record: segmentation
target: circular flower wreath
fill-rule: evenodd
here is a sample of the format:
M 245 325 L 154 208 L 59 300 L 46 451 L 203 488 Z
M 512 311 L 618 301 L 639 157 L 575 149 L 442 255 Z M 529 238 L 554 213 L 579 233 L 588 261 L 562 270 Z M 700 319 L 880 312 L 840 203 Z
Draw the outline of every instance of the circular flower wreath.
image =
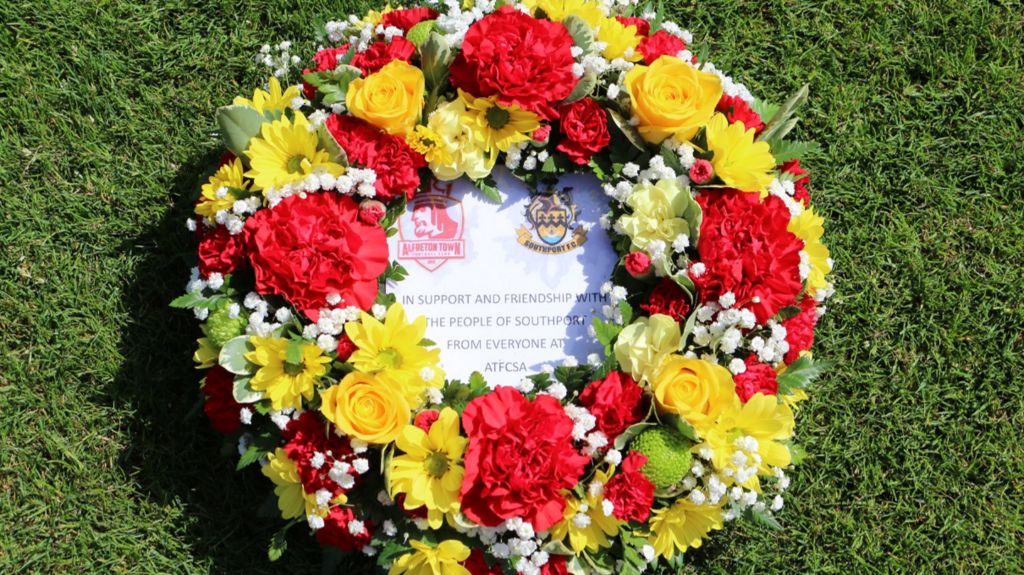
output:
M 258 59 L 275 69 L 266 87 L 217 111 L 220 136 L 229 151 L 202 191 L 189 224 L 199 239 L 199 265 L 176 307 L 191 308 L 203 323 L 195 360 L 204 374 L 205 411 L 216 429 L 238 440 L 239 469 L 257 462 L 274 486 L 273 502 L 288 524 L 305 523 L 321 544 L 376 557 L 391 574 L 638 573 L 661 559 L 678 568 L 684 553 L 735 518 L 773 526 L 800 450 L 794 442 L 794 411 L 821 367 L 810 355 L 815 325 L 833 288 L 826 277 L 832 266 L 798 157 L 812 150 L 811 143 L 788 141 L 805 88 L 780 106 L 753 98 L 746 88 L 690 52 L 691 34 L 651 11 L 604 0 L 532 0 L 516 5 L 452 0 L 437 6 L 375 12 L 326 25 L 329 46 L 316 53 L 298 85 L 282 86 L 301 59 L 288 53 L 291 44 L 264 47 Z M 449 380 L 439 366 L 440 352 L 426 336 L 426 318 L 410 319 L 385 286 L 405 273 L 389 256 L 387 242 L 407 202 L 432 179 L 470 178 L 485 196 L 500 201 L 491 174 L 499 164 L 534 188 L 571 171 L 597 174 L 610 205 L 603 220 L 622 259 L 602 291 L 609 301 L 590 329 L 605 351 L 582 366 L 573 359 L 520 381 Z M 282 554 L 283 531 L 271 542 L 271 558 Z

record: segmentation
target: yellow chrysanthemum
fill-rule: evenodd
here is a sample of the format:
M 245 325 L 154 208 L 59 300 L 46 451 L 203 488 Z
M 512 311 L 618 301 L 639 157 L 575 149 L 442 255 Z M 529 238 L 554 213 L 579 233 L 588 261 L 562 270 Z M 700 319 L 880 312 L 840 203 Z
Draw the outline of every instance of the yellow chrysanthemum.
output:
M 633 25 L 625 25 L 614 17 L 602 18 L 598 28 L 597 35 L 597 40 L 606 43 L 606 47 L 602 50 L 602 56 L 610 61 L 620 57 L 626 61 L 635 62 L 642 60 L 643 56 L 637 49 L 642 39 L 637 33 L 637 27 Z
M 467 116 L 474 119 L 476 126 L 474 136 L 490 154 L 495 154 L 499 151 L 507 151 L 511 145 L 529 140 L 533 131 L 540 127 L 540 118 L 534 113 L 523 109 L 516 105 L 502 105 L 497 102 L 497 96 L 483 97 L 475 97 L 459 89 L 458 92 L 466 107 Z
M 658 554 L 669 560 L 678 552 L 684 552 L 689 548 L 700 548 L 703 540 L 711 530 L 721 529 L 723 524 L 721 506 L 708 504 L 698 505 L 688 498 L 680 498 L 672 506 L 653 510 L 649 523 L 651 531 L 648 540 Z
M 562 541 L 568 536 L 570 546 L 577 555 L 586 550 L 594 552 L 611 546 L 620 526 L 624 523 L 611 514 L 605 515 L 603 489 L 612 473 L 611 467 L 602 470 L 598 470 L 584 498 L 580 499 L 573 495 L 567 496 L 563 519 L 551 529 L 552 541 Z
M 328 152 L 319 148 L 317 134 L 310 130 L 309 122 L 303 114 L 296 112 L 293 121 L 285 117 L 262 124 L 260 136 L 252 138 L 246 153 L 250 160 L 251 168 L 245 175 L 253 179 L 255 189 L 277 188 L 300 182 L 313 173 L 329 173 L 337 177 L 344 172 L 343 166 L 332 161 Z
M 776 396 L 757 393 L 744 404 L 735 403 L 727 408 L 719 418 L 718 423 L 704 434 L 704 442 L 693 448 L 695 453 L 705 446 L 712 450 L 712 462 L 716 470 L 731 469 L 735 472 L 727 480 L 748 489 L 760 491 L 759 475 L 772 475 L 771 467 L 787 467 L 791 461 L 790 451 L 783 441 L 792 437 L 795 425 L 792 409 L 785 403 L 780 403 Z M 737 452 L 742 452 L 751 467 L 756 467 L 756 472 L 738 480 L 742 466 L 737 466 L 734 457 Z M 748 443 L 740 440 L 745 437 L 752 437 L 756 446 Z M 760 459 L 758 463 L 755 453 Z
M 282 91 L 282 86 L 276 77 L 271 76 L 268 81 L 268 91 L 260 88 L 255 89 L 251 100 L 240 96 L 233 100 L 233 105 L 246 105 L 254 108 L 261 113 L 278 113 L 291 107 L 291 102 L 302 95 L 296 86 L 290 86 Z
M 275 484 L 275 494 L 278 499 L 278 507 L 284 520 L 307 516 L 317 515 L 323 517 L 327 515 L 331 504 L 343 504 L 347 502 L 347 498 L 343 493 L 339 494 L 325 506 L 318 505 L 315 494 L 306 493 L 302 485 L 298 470 L 295 462 L 289 458 L 283 449 L 277 448 L 275 452 L 267 455 L 268 463 L 262 467 L 261 472 Z
M 237 198 L 234 191 L 239 190 L 247 193 L 249 187 L 243 176 L 244 167 L 240 158 L 235 159 L 221 166 L 201 189 L 201 195 L 195 209 L 195 213 L 213 221 L 217 212 L 224 210 L 230 210 Z
M 806 281 L 807 291 L 811 293 L 827 286 L 828 282 L 825 277 L 832 269 L 829 250 L 820 240 L 824 232 L 823 225 L 824 219 L 815 213 L 813 207 L 808 207 L 798 216 L 791 219 L 788 227 L 789 231 L 805 242 L 803 253 L 806 254 L 806 262 L 809 266 L 809 273 Z
M 424 156 L 425 160 L 429 163 L 444 164 L 449 164 L 453 161 L 453 157 L 451 153 L 443 143 L 440 135 L 428 126 L 418 125 L 406 135 L 406 140 L 410 147 Z
M 412 551 L 401 556 L 392 564 L 388 575 L 471 575 L 470 571 L 461 565 L 470 555 L 470 548 L 456 539 L 441 541 L 435 548 L 419 540 L 409 540 Z
M 198 347 L 193 356 L 193 361 L 196 362 L 196 369 L 207 369 L 217 364 L 220 350 L 209 338 L 197 338 Z
M 755 132 L 752 128 L 748 130 L 742 122 L 729 123 L 725 115 L 717 112 L 706 125 L 706 136 L 708 149 L 715 154 L 711 160 L 716 175 L 723 180 L 726 185 L 746 192 L 760 192 L 763 200 L 767 193 L 767 188 L 773 179 L 775 161 L 767 142 L 754 142 Z
M 404 506 L 408 510 L 426 506 L 429 524 L 432 529 L 439 529 L 446 514 L 453 514 L 459 511 L 459 494 L 464 472 L 461 461 L 468 440 L 459 434 L 459 414 L 446 406 L 427 432 L 414 425 L 406 425 L 396 440 L 397 447 L 405 454 L 396 456 L 391 460 L 390 477 L 390 491 L 392 496 L 401 493 L 405 493 Z
M 550 21 L 561 22 L 571 15 L 581 18 L 592 28 L 596 28 L 606 15 L 600 4 L 591 0 L 526 0 L 522 3 L 532 12 L 535 12 L 538 8 L 543 11 Z
M 253 336 L 249 339 L 255 349 L 245 354 L 246 360 L 260 368 L 250 380 L 249 385 L 254 391 L 261 391 L 271 399 L 273 409 L 302 408 L 302 399 L 311 400 L 316 379 L 327 373 L 327 365 L 331 360 L 316 344 L 296 344 L 282 338 L 269 338 Z
M 424 339 L 426 328 L 426 317 L 420 316 L 410 323 L 407 319 L 404 308 L 396 302 L 388 310 L 383 323 L 366 313 L 362 313 L 360 321 L 346 324 L 346 333 L 357 348 L 348 360 L 358 371 L 374 374 L 397 383 L 403 391 L 410 406 L 414 408 L 422 405 L 424 393 L 427 387 L 441 388 L 444 381 L 444 372 L 438 367 L 440 351 L 436 349 L 428 349 L 418 344 Z

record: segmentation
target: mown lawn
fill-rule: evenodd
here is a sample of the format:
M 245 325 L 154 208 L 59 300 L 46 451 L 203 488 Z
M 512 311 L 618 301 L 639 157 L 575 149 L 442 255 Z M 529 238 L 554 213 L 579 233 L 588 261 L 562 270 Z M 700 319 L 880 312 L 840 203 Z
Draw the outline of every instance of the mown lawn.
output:
M 839 293 L 820 332 L 818 354 L 837 362 L 800 415 L 799 437 L 811 454 L 796 474 L 780 534 L 745 527 L 720 533 L 693 558 L 694 573 L 1024 573 L 1024 334 L 1024 83 L 1022 6 L 1016 2 L 914 0 L 801 2 L 770 0 L 763 2 L 671 2 L 673 15 L 712 53 L 714 61 L 761 95 L 780 100 L 805 81 L 813 90 L 800 135 L 820 141 L 827 152 L 811 161 L 817 203 L 828 217 L 828 240 L 838 265 Z M 260 81 L 250 56 L 264 43 L 290 39 L 311 50 L 320 23 L 358 8 L 346 2 L 134 2 L 8 0 L 0 4 L 0 404 L 0 573 L 319 573 L 319 552 L 297 528 L 282 562 L 266 560 L 266 541 L 276 526 L 255 514 L 267 484 L 255 471 L 237 475 L 198 406 L 197 377 L 189 359 L 197 331 L 189 315 L 166 308 L 186 281 L 192 242 L 183 225 L 199 181 L 215 158 L 212 110 Z

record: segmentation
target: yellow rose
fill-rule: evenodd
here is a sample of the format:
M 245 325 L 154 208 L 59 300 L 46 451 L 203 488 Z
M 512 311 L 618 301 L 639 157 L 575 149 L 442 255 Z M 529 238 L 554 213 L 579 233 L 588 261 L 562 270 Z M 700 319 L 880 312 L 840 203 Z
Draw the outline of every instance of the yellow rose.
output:
M 707 123 L 714 113 L 715 107 L 722 95 L 721 80 L 714 74 L 700 71 L 676 57 L 662 56 L 650 66 L 636 66 L 626 75 L 626 88 L 630 96 L 634 113 L 640 120 L 638 128 L 641 135 L 648 142 L 658 144 L 674 134 L 679 140 L 689 140 Z
M 411 410 L 406 399 L 399 388 L 385 379 L 358 372 L 352 372 L 335 385 L 322 394 L 321 412 L 345 434 L 376 444 L 385 444 L 395 440 L 411 417 Z
M 681 334 L 678 323 L 671 317 L 663 314 L 655 314 L 648 318 L 644 317 L 638 319 L 623 329 L 619 335 L 614 348 L 615 357 L 621 368 L 638 381 L 650 381 L 654 371 L 666 355 L 678 351 L 681 339 Z
M 719 415 L 727 407 L 738 400 L 731 373 L 723 367 L 698 359 L 690 359 L 676 353 L 665 358 L 656 372 L 651 383 L 657 409 L 661 413 L 670 413 L 678 415 L 691 424 L 702 437 L 706 431 L 714 425 Z
M 424 101 L 425 81 L 422 70 L 402 60 L 393 60 L 378 71 L 364 78 L 355 79 L 350 83 L 346 97 L 346 103 L 352 115 L 362 119 L 393 135 L 403 135 L 414 127 L 422 111 Z

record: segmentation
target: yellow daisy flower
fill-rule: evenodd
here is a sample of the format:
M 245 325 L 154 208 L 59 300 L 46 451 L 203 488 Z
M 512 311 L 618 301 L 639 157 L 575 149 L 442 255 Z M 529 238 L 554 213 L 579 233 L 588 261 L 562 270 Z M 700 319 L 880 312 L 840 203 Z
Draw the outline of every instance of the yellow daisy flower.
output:
M 206 369 L 212 367 L 218 363 L 220 348 L 213 343 L 211 339 L 207 338 L 198 338 L 197 341 L 198 346 L 196 351 L 193 356 L 193 361 L 196 362 L 196 369 Z
M 726 481 L 760 492 L 759 475 L 771 475 L 771 467 L 784 468 L 791 463 L 791 453 L 783 441 L 792 437 L 795 426 L 793 410 L 784 402 L 780 403 L 776 396 L 757 393 L 744 404 L 734 403 L 723 412 L 716 425 L 705 433 L 703 443 L 694 446 L 693 452 L 697 453 L 703 446 L 712 449 L 712 462 L 716 470 L 729 468 L 735 471 Z M 749 462 L 756 466 L 756 472 L 741 481 L 737 479 L 740 469 L 733 460 L 737 451 L 743 452 Z M 751 437 L 755 441 L 745 446 L 738 440 L 743 437 Z M 755 464 L 755 454 L 760 458 L 760 462 Z
M 792 218 L 788 226 L 789 231 L 804 241 L 805 245 L 803 251 L 810 269 L 806 282 L 808 292 L 812 293 L 818 289 L 826 287 L 829 282 L 824 278 L 832 269 L 829 250 L 820 240 L 824 232 L 823 225 L 824 219 L 815 213 L 812 207 L 808 207 L 798 216 Z
M 281 512 L 283 519 L 291 519 L 305 516 L 318 515 L 322 517 L 327 516 L 330 507 L 318 505 L 315 494 L 306 493 L 300 479 L 296 463 L 288 457 L 283 449 L 277 448 L 275 452 L 267 455 L 268 463 L 262 467 L 261 472 L 275 484 L 275 494 L 278 498 L 278 507 Z M 347 502 L 347 496 L 343 493 L 339 493 L 329 504 L 343 504 Z
M 585 497 L 581 499 L 571 495 L 567 497 L 563 520 L 551 529 L 552 541 L 562 541 L 568 535 L 570 546 L 577 555 L 586 550 L 594 552 L 611 546 L 620 526 L 624 523 L 611 514 L 605 515 L 603 489 L 612 473 L 612 468 L 597 471 Z
M 576 16 L 588 23 L 592 28 L 596 28 L 605 16 L 605 12 L 601 8 L 600 4 L 591 0 L 526 0 L 522 3 L 532 12 L 535 12 L 538 8 L 543 11 L 550 21 L 560 22 L 571 16 Z
M 235 158 L 234 160 L 223 165 L 216 172 L 201 189 L 201 195 L 195 209 L 195 213 L 213 221 L 217 212 L 231 209 L 238 198 L 232 190 L 240 190 L 248 193 L 249 186 L 245 181 L 243 175 L 244 167 L 240 158 Z
M 290 86 L 282 91 L 282 86 L 276 77 L 271 76 L 268 81 L 269 91 L 258 88 L 254 90 L 252 100 L 238 96 L 233 101 L 233 105 L 244 105 L 252 107 L 261 113 L 277 114 L 291 107 L 291 103 L 294 98 L 301 96 L 299 89 L 295 86 Z
M 427 349 L 419 344 L 424 338 L 426 330 L 426 317 L 420 316 L 410 323 L 407 319 L 404 308 L 396 302 L 388 310 L 383 323 L 364 312 L 359 322 L 351 322 L 344 327 L 349 337 L 358 349 L 347 360 L 360 372 L 374 374 L 397 383 L 403 391 L 410 406 L 414 408 L 422 405 L 424 393 L 427 387 L 441 388 L 444 381 L 444 372 L 438 367 L 440 351 L 436 349 Z
M 476 123 L 475 137 L 489 153 L 496 155 L 498 151 L 507 151 L 512 144 L 529 141 L 533 131 L 540 127 L 540 119 L 535 113 L 522 109 L 516 105 L 502 105 L 497 102 L 497 96 L 483 97 L 475 97 L 459 89 L 459 95 L 465 103 L 468 117 L 472 118 Z
M 255 349 L 245 354 L 246 360 L 258 366 L 258 371 L 252 377 L 248 385 L 255 391 L 262 391 L 271 399 L 273 409 L 302 408 L 302 399 L 311 400 L 316 379 L 326 374 L 331 358 L 323 354 L 322 348 L 312 344 L 296 344 L 282 338 L 269 338 L 253 336 L 249 339 Z
M 416 540 L 409 540 L 412 551 L 401 556 L 392 565 L 387 575 L 471 575 L 470 571 L 461 565 L 470 555 L 470 548 L 458 540 L 451 539 L 443 541 L 434 547 L 422 541 Z
M 318 137 L 315 131 L 311 131 L 309 123 L 305 116 L 296 111 L 294 120 L 290 120 L 286 117 L 262 124 L 260 136 L 252 138 L 246 153 L 250 160 L 251 168 L 245 175 L 253 179 L 255 189 L 279 188 L 286 185 L 299 183 L 312 173 L 329 173 L 337 177 L 344 172 L 344 167 L 332 161 L 328 152 L 318 147 Z
M 390 476 L 390 492 L 392 496 L 401 493 L 405 494 L 404 506 L 408 510 L 426 506 L 428 512 L 428 523 L 433 530 L 441 526 L 445 514 L 453 514 L 459 511 L 459 493 L 465 470 L 460 463 L 468 440 L 459 434 L 459 414 L 446 406 L 427 432 L 414 425 L 405 425 L 395 444 L 405 454 L 396 456 L 391 461 Z
M 689 548 L 700 548 L 703 540 L 711 530 L 721 529 L 723 524 L 721 506 L 708 504 L 698 505 L 688 498 L 680 498 L 672 506 L 653 510 L 649 523 L 651 532 L 647 540 L 654 548 L 656 553 L 667 559 L 671 559 L 676 552 L 684 552 Z
M 637 33 L 636 25 L 625 25 L 614 17 L 609 17 L 601 20 L 597 32 L 598 41 L 605 42 L 606 46 L 602 52 L 602 56 L 610 61 L 620 57 L 626 61 L 635 62 L 642 60 L 643 56 L 637 49 L 642 39 Z
M 747 130 L 742 122 L 729 123 L 725 115 L 717 112 L 706 126 L 706 136 L 708 149 L 715 154 L 711 160 L 715 173 L 727 185 L 742 191 L 753 192 L 761 192 L 762 200 L 767 194 L 767 187 L 774 177 L 775 160 L 771 153 L 769 143 L 754 141 L 755 133 L 753 129 Z

